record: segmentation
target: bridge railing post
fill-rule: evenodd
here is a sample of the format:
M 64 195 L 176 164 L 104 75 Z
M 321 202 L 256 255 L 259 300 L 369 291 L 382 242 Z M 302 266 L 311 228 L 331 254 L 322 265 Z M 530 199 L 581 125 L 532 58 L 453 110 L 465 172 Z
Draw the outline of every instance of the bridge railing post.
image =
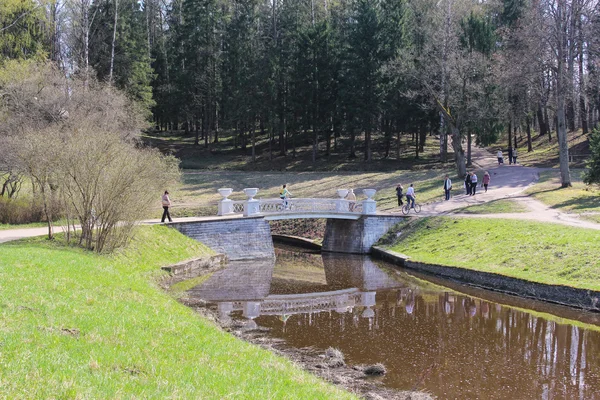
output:
M 258 192 L 259 188 L 245 188 L 244 193 L 248 196 L 248 200 L 244 204 L 244 210 L 243 214 L 245 217 L 250 216 L 256 215 L 260 213 L 260 201 L 253 198 Z
M 339 189 L 338 188 L 337 193 L 339 197 L 340 198 L 335 200 L 335 208 L 336 212 L 345 213 L 349 212 L 349 202 L 344 198 L 348 195 L 348 190 L 346 189 Z
M 231 214 L 233 213 L 233 204 L 232 200 L 228 199 L 228 196 L 233 192 L 233 188 L 219 188 L 218 191 L 220 195 L 224 197 L 218 204 L 218 215 L 221 216 Z
M 363 214 L 376 214 L 376 201 L 371 198 L 375 195 L 376 191 L 375 189 L 364 189 L 363 192 L 367 197 L 367 199 L 362 201 L 363 207 Z

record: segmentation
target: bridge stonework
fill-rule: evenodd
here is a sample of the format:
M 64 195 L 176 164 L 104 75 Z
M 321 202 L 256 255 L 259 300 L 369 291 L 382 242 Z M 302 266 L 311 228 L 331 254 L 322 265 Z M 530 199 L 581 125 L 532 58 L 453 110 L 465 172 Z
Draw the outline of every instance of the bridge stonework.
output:
M 356 220 L 328 219 L 327 221 L 323 243 L 322 250 L 328 252 L 348 253 L 357 254 L 370 254 L 371 248 L 392 226 L 401 221 L 403 217 L 395 216 L 389 216 L 373 215 L 371 216 L 363 216 Z
M 275 256 L 269 223 L 262 217 L 244 218 L 175 223 L 169 225 L 185 235 L 201 242 L 217 252 L 226 254 L 230 260 L 237 260 L 267 258 L 274 258 Z

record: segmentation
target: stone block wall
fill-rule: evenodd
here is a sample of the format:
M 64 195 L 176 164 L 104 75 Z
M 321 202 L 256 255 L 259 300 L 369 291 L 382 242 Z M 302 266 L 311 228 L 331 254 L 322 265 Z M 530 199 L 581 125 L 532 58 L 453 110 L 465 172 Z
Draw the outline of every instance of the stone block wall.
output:
M 264 258 L 275 258 L 273 243 L 271 235 L 269 223 L 261 217 L 255 218 L 245 218 L 202 221 L 184 222 L 174 223 L 169 225 L 185 235 L 201 242 L 208 246 L 216 252 L 226 254 L 229 260 L 238 260 Z
M 357 220 L 328 219 L 326 226 L 322 249 L 323 251 L 334 252 L 360 254 L 369 254 L 373 245 L 392 227 L 397 223 L 401 221 L 403 217 L 393 216 L 379 216 L 363 216 Z
M 173 284 L 200 276 L 207 273 L 213 272 L 224 267 L 227 262 L 227 257 L 223 254 L 216 254 L 216 255 L 201 257 L 162 267 L 161 269 L 169 272 L 169 277 L 165 279 L 163 283 L 165 286 L 169 286 Z

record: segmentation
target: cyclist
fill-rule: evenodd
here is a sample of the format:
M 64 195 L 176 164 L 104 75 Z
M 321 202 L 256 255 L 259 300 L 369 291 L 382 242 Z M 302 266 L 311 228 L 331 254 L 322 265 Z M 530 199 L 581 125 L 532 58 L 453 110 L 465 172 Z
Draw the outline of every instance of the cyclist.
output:
M 410 207 L 410 208 L 414 208 L 415 202 L 415 191 L 412 182 L 407 190 L 406 195 L 407 202 Z
M 282 186 L 282 190 L 281 190 L 279 195 L 283 202 L 284 209 L 288 210 L 288 198 L 292 196 L 291 191 L 290 193 L 287 189 L 287 185 L 285 184 Z

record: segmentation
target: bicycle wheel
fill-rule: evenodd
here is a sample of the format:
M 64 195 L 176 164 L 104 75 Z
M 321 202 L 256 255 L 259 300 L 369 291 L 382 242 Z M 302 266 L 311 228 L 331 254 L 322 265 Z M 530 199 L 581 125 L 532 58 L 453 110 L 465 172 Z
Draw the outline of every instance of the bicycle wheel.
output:
M 414 207 L 415 213 L 419 213 L 421 210 L 421 206 L 419 204 L 415 204 Z
M 408 214 L 410 210 L 410 206 L 407 204 L 406 204 L 401 207 L 402 214 L 406 215 Z

